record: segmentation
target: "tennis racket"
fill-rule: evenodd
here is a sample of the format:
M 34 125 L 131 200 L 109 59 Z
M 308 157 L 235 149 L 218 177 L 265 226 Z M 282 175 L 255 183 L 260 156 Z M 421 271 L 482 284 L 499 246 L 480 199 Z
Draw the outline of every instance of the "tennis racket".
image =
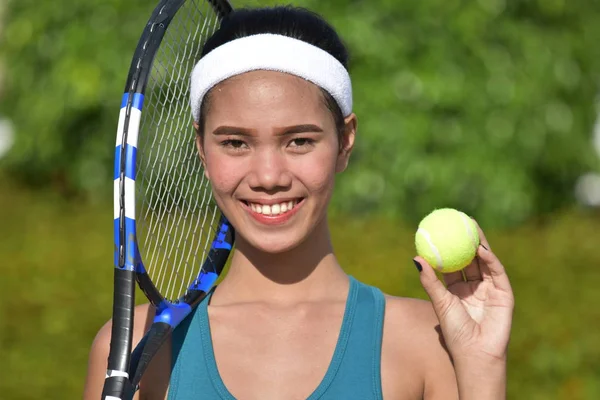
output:
M 233 9 L 226 0 L 162 0 L 154 10 L 141 36 L 132 60 L 120 109 L 114 164 L 114 292 L 111 340 L 107 372 L 102 395 L 102 400 L 131 399 L 137 390 L 140 380 L 150 361 L 174 329 L 198 304 L 209 292 L 223 269 L 233 245 L 234 231 L 211 197 L 209 182 L 205 178 L 197 152 L 189 104 L 190 73 L 200 56 L 204 41 L 219 27 L 221 19 Z M 150 329 L 132 353 L 132 344 L 136 281 L 157 312 Z

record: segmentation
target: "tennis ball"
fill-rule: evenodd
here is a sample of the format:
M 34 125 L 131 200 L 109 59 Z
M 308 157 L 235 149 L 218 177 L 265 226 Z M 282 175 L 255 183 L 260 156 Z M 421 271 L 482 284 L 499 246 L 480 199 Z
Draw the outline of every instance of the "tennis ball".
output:
M 420 222 L 415 238 L 417 254 L 422 257 L 434 268 L 443 273 L 448 273 L 458 271 L 464 268 L 474 259 L 479 243 L 478 231 L 475 223 L 469 216 L 455 209 L 445 208 L 433 211 Z

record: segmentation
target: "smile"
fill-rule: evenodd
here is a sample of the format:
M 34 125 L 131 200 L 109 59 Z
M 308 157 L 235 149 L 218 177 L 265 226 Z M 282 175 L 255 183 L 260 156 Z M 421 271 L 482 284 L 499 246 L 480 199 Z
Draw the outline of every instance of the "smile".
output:
M 282 223 L 286 221 L 297 212 L 298 208 L 303 204 L 304 200 L 303 198 L 294 198 L 296 199 L 274 200 L 266 200 L 262 201 L 256 200 L 245 200 L 241 202 L 250 215 L 260 222 L 269 224 L 278 223 Z
M 298 199 L 285 202 L 278 203 L 269 205 L 267 204 L 253 203 L 248 203 L 253 211 L 260 214 L 267 215 L 273 215 L 273 216 L 285 213 L 292 210 L 298 203 Z

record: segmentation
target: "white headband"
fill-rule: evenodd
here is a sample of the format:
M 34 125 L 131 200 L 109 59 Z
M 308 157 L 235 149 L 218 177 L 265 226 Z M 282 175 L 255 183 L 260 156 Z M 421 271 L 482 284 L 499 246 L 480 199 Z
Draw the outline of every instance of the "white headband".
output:
M 259 34 L 236 39 L 226 43 L 212 50 L 197 63 L 191 75 L 191 91 L 190 95 L 191 107 L 194 121 L 199 121 L 200 105 L 206 93 L 217 84 L 233 76 L 256 70 L 267 70 L 288 73 L 306 79 L 327 91 L 335 99 L 345 117 L 352 113 L 352 90 L 350 77 L 347 70 L 337 59 L 327 52 L 306 42 L 281 35 L 269 34 Z

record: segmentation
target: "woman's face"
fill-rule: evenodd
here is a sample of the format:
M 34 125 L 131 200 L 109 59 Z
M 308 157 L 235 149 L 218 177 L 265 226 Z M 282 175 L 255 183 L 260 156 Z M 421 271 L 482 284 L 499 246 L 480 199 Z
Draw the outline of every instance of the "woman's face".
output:
M 236 229 L 236 234 L 252 246 L 264 252 L 277 253 L 292 249 L 304 241 L 318 225 L 325 221 L 327 206 L 333 190 L 335 173 L 345 170 L 353 143 L 356 124 L 355 115 L 346 118 L 346 131 L 340 142 L 331 111 L 326 106 L 321 90 L 315 85 L 292 75 L 269 71 L 253 71 L 231 78 L 212 89 L 205 119 L 203 140 L 198 140 L 199 150 L 205 166 L 205 172 L 212 185 L 214 199 Z

